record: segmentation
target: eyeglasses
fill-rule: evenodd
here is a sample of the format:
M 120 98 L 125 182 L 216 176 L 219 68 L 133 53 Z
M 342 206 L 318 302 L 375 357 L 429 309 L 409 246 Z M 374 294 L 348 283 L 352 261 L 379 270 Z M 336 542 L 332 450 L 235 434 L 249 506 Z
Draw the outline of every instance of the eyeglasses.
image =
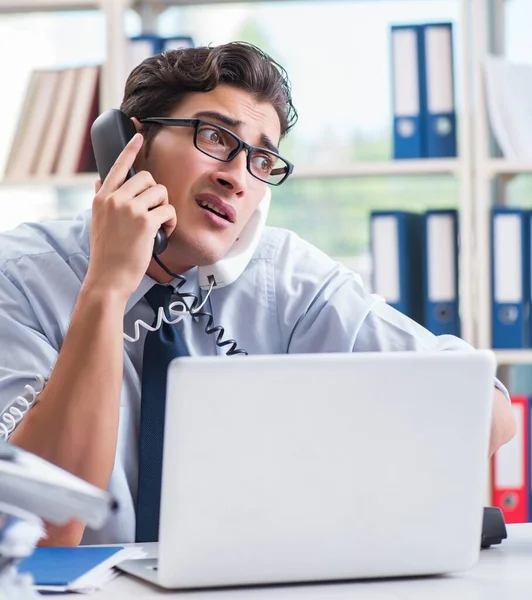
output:
M 142 123 L 155 123 L 167 126 L 178 126 L 191 127 L 195 128 L 194 139 L 194 145 L 201 152 L 217 160 L 224 162 L 231 162 L 244 148 L 247 152 L 247 169 L 252 176 L 268 184 L 277 186 L 283 183 L 293 171 L 294 165 L 276 153 L 263 148 L 247 144 L 234 133 L 222 126 L 198 119 L 175 118 L 165 117 L 150 117 L 139 120 Z

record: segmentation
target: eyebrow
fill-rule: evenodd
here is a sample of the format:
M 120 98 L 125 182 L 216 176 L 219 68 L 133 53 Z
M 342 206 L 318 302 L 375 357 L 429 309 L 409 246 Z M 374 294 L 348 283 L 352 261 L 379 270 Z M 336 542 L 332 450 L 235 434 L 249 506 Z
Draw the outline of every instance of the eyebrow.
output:
M 222 113 L 215 111 L 201 111 L 194 114 L 192 118 L 202 118 L 216 120 L 230 128 L 239 128 L 243 123 L 242 121 L 228 116 Z M 260 143 L 262 147 L 279 155 L 279 151 L 276 146 L 266 134 L 262 133 L 260 136 Z

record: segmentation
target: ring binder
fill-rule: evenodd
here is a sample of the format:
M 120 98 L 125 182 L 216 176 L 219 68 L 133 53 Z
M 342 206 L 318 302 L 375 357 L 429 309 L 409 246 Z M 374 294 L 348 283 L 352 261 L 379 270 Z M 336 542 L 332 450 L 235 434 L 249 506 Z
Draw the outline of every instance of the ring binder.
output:
M 13 403 L 0 417 L 0 440 L 7 440 L 11 434 L 37 400 L 46 385 L 45 378 L 40 374 L 35 377 L 38 383 L 42 388 L 38 391 L 29 384 L 25 385 L 24 391 L 31 396 L 29 401 L 23 396 L 18 396 Z M 17 403 L 21 408 L 17 407 Z

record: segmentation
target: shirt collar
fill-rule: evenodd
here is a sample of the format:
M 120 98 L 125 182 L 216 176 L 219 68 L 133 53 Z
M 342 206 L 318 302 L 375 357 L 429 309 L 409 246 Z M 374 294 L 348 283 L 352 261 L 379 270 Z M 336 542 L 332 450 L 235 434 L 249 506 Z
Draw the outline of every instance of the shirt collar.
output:
M 144 275 L 139 285 L 130 297 L 127 302 L 125 310 L 126 315 L 141 299 L 157 282 L 153 279 L 147 275 Z
M 145 274 L 137 288 L 130 297 L 126 305 L 125 314 L 127 314 L 144 296 L 152 287 L 158 283 L 156 280 Z M 181 287 L 181 291 L 198 294 L 195 284 L 197 277 L 197 267 L 194 267 L 182 274 L 186 280 L 185 284 Z M 178 285 L 180 280 L 175 278 L 166 284 L 164 284 L 174 288 Z M 200 299 L 202 294 L 200 289 Z

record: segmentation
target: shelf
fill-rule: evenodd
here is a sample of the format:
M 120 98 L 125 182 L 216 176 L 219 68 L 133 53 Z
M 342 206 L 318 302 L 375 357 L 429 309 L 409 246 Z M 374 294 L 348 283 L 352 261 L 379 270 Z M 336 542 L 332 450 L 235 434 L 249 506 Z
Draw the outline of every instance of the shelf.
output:
M 457 174 L 460 164 L 459 160 L 412 160 L 357 163 L 349 165 L 308 167 L 296 168 L 289 179 L 306 179 L 350 177 L 385 176 L 438 174 Z M 13 179 L 5 179 L 0 181 L 0 186 L 7 187 L 47 186 L 58 187 L 70 187 L 92 185 L 99 176 L 95 173 L 85 173 L 69 176 L 53 176 L 37 178 Z
M 106 1 L 102 0 L 0 0 L 0 13 L 21 13 L 35 11 L 85 10 L 90 9 L 101 9 Z M 137 7 L 143 4 L 158 7 L 163 6 L 212 4 L 229 3 L 248 3 L 258 2 L 261 0 L 107 0 L 107 2 L 116 2 L 120 1 L 132 7 Z M 270 1 L 282 2 L 287 0 L 270 0 Z
M 101 1 L 95 0 L 20 0 L 16 1 L 10 0 L 0 0 L 0 13 L 21 13 L 33 11 L 45 11 L 78 10 L 97 9 L 101 8 Z
M 495 349 L 493 351 L 495 355 L 497 363 L 499 366 L 505 365 L 528 364 L 532 364 L 532 349 L 499 350 Z
M 488 161 L 488 169 L 490 176 L 493 176 L 507 174 L 511 174 L 532 173 L 532 161 L 508 160 L 510 159 L 499 158 L 501 159 L 492 159 Z
M 290 179 L 308 179 L 342 177 L 388 176 L 405 175 L 448 174 L 458 174 L 461 164 L 460 159 L 422 159 L 420 160 L 399 160 L 376 162 L 362 162 L 344 165 L 332 165 L 328 166 L 304 167 L 299 168 L 296 166 Z
M 94 186 L 95 182 L 98 178 L 97 173 L 81 173 L 68 176 L 53 176 L 17 179 L 6 179 L 0 180 L 0 187 L 44 187 L 46 186 L 59 188 L 64 187 L 90 186 Z
M 102 0 L 0 0 L 0 13 L 15 12 L 73 10 L 100 9 L 106 1 Z M 167 6 L 183 6 L 231 3 L 257 3 L 264 0 L 129 0 L 125 0 L 132 7 L 137 7 L 141 5 L 153 5 L 154 7 Z M 268 0 L 271 2 L 284 2 L 287 0 Z M 302 2 L 305 1 L 318 1 L 316 0 L 297 0 Z M 119 0 L 107 0 L 107 2 L 116 2 Z
M 264 1 L 264 0 L 134 0 L 134 4 L 140 4 L 142 1 L 147 4 L 162 5 L 193 5 L 208 4 L 233 3 L 254 3 Z M 286 2 L 286 0 L 269 0 L 269 2 Z M 296 0 L 299 1 L 324 1 L 322 0 Z M 395 0 L 399 2 L 404 0 Z

